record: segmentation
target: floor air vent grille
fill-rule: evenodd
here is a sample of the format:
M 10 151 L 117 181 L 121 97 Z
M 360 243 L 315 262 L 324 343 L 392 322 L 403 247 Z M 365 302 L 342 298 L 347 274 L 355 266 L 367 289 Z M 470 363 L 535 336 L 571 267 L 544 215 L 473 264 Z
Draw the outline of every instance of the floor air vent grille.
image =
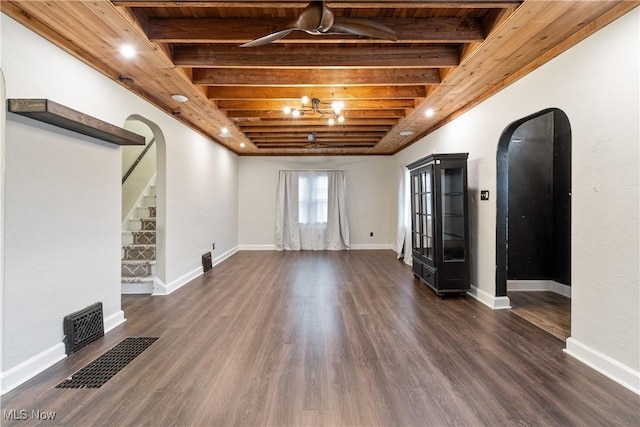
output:
M 71 354 L 88 344 L 103 336 L 104 336 L 104 329 L 102 303 L 98 302 L 77 312 L 71 314 L 64 317 L 63 321 L 63 325 L 65 337 L 65 350 L 67 355 Z
M 207 272 L 211 270 L 212 268 L 212 255 L 210 251 L 202 255 L 202 260 L 203 272 Z
M 129 337 L 99 357 L 77 372 L 70 378 L 57 385 L 56 388 L 99 388 L 115 375 L 158 339 L 157 337 Z

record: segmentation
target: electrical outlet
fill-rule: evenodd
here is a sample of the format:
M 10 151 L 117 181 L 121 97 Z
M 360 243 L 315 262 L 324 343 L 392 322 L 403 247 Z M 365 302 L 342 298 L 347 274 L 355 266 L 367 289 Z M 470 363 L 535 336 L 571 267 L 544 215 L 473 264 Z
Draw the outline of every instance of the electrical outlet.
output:
M 212 249 L 215 250 L 215 241 L 212 245 Z
M 487 200 L 489 200 L 489 190 L 481 190 L 480 193 L 480 198 L 482 201 Z
M 372 232 L 370 232 L 370 237 L 373 237 L 374 235 L 374 233 Z

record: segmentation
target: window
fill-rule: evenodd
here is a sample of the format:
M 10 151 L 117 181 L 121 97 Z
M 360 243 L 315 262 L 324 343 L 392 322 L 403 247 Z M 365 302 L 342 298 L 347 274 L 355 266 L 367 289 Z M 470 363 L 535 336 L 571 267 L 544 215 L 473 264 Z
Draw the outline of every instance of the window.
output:
M 298 187 L 299 211 L 299 222 L 302 224 L 317 223 L 326 223 L 328 210 L 328 174 L 324 173 L 306 173 L 299 176 Z

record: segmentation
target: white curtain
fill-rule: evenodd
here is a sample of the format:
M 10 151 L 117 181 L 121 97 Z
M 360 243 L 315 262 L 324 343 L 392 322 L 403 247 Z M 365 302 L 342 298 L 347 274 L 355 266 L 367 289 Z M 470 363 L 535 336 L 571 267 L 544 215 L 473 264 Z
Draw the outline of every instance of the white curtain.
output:
M 300 250 L 300 232 L 298 214 L 299 205 L 298 194 L 298 183 L 299 171 L 280 171 L 276 199 L 276 250 Z
M 346 207 L 346 171 L 280 171 L 276 207 L 276 250 L 341 250 L 349 248 L 349 231 Z
M 410 177 L 410 173 L 405 166 L 401 166 L 399 172 L 398 202 L 397 231 L 397 235 L 396 246 L 399 260 L 402 256 L 404 262 L 410 265 L 412 262 L 412 238 L 411 234 Z
M 328 176 L 328 214 L 326 244 L 326 249 L 333 250 L 340 250 L 349 249 L 350 241 L 346 202 L 346 171 L 331 171 Z

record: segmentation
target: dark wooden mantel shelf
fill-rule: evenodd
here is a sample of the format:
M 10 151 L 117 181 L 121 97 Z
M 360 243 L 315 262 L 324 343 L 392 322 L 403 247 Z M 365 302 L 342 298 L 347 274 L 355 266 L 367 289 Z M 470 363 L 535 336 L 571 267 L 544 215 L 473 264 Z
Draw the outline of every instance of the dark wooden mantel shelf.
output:
M 47 99 L 8 99 L 8 111 L 17 114 L 21 115 L 69 130 L 106 141 L 118 145 L 145 145 L 145 138 L 142 136 L 88 115 L 56 103 Z

